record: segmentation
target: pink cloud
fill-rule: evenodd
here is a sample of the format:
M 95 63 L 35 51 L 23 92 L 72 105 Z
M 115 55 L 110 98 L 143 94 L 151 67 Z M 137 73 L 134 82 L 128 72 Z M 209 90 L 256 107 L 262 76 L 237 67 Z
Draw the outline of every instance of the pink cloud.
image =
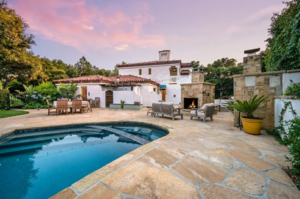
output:
M 52 40 L 67 45 L 72 46 L 81 51 L 85 52 L 92 50 L 107 48 L 118 50 L 125 42 L 127 47 L 121 49 L 126 49 L 130 46 L 139 46 L 158 47 L 162 46 L 165 42 L 164 38 L 160 35 L 151 35 L 143 34 L 143 27 L 148 23 L 152 23 L 154 18 L 145 12 L 131 15 L 125 14 L 124 12 L 115 10 L 114 9 L 100 10 L 93 5 L 88 5 L 85 0 L 74 0 L 70 1 L 54 0 L 18 0 L 17 2 L 11 5 L 11 6 L 15 8 L 18 14 L 23 17 L 30 26 L 30 30 L 33 34 L 38 35 L 45 39 Z
M 245 32 L 256 27 L 259 23 L 267 20 L 270 21 L 271 17 L 273 14 L 273 13 L 281 11 L 284 6 L 285 5 L 281 5 L 277 6 L 272 6 L 259 10 L 259 11 L 248 16 L 241 22 L 241 24 L 229 27 L 226 31 L 230 34 L 234 34 L 239 33 L 245 31 Z

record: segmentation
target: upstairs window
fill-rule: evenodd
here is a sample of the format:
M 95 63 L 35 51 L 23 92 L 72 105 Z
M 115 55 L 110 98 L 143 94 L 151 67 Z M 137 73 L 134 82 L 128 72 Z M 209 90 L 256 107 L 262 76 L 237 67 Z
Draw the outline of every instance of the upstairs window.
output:
M 171 66 L 169 70 L 170 70 L 170 76 L 177 76 L 177 70 L 176 66 Z
M 139 75 L 142 75 L 142 69 L 139 69 Z
M 151 75 L 152 71 L 151 72 L 151 68 L 148 69 L 148 74 Z

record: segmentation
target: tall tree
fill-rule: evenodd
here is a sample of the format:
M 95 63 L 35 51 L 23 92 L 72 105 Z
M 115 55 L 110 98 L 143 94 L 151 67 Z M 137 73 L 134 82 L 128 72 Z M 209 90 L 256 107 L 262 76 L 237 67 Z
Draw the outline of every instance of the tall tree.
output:
M 41 63 L 38 57 L 34 56 L 31 51 L 30 53 L 31 45 L 35 44 L 32 34 L 25 34 L 26 30 L 29 28 L 28 24 L 24 22 L 22 18 L 18 15 L 16 13 L 14 9 L 8 7 L 6 1 L 2 0 L 0 3 L 0 64 L 1 68 L 0 73 L 0 80 L 2 80 L 6 85 L 12 76 L 13 77 L 17 76 L 19 81 L 25 82 L 31 79 L 35 79 L 39 76 L 42 77 L 44 76 Z
M 279 13 L 275 13 L 271 19 L 271 27 L 269 30 L 270 38 L 267 39 L 266 63 L 266 67 L 267 71 L 285 70 L 300 69 L 300 0 L 291 0 L 288 2 L 284 2 L 287 6 Z
M 94 71 L 93 71 L 91 63 L 87 61 L 85 57 L 83 56 L 74 66 L 78 73 L 78 74 L 80 77 L 83 76 L 93 75 L 94 73 Z

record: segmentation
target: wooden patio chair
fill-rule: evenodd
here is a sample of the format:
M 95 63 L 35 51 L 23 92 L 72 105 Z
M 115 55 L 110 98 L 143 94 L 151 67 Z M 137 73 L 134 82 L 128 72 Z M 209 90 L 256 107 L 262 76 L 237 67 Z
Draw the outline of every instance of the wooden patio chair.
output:
M 213 105 L 210 105 L 203 107 L 199 109 L 194 109 L 191 111 L 190 118 L 192 121 L 193 117 L 202 118 L 204 122 L 206 122 L 205 119 L 206 117 L 210 117 L 211 121 L 213 121 L 213 113 L 215 109 L 215 106 Z
M 56 108 L 52 108 L 51 109 L 50 104 L 47 98 L 46 100 L 48 107 L 48 115 L 50 115 L 50 111 L 53 110 L 57 109 Z
M 76 113 L 77 108 L 78 110 L 79 108 L 81 115 L 83 111 L 82 102 L 82 100 L 73 100 L 72 103 L 72 111 L 71 111 L 73 115 L 74 110 Z
M 68 100 L 66 99 L 62 99 L 64 100 L 57 100 L 56 111 L 56 116 L 58 112 L 59 111 L 65 111 L 68 116 Z

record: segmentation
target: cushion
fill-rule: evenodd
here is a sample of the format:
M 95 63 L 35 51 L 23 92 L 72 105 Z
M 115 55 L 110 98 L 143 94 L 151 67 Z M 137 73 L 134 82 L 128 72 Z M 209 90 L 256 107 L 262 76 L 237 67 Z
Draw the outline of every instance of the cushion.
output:
M 204 104 L 201 108 L 202 109 L 206 109 L 207 106 L 214 106 L 214 103 L 206 103 L 208 104 Z

